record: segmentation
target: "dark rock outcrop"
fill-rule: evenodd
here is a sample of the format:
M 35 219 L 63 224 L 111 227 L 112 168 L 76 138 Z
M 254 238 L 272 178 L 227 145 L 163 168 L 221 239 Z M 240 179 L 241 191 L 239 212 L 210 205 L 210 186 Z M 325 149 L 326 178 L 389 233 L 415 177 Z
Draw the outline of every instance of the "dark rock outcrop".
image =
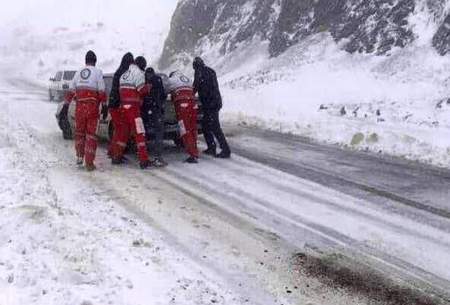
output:
M 409 23 L 409 19 L 420 3 L 426 5 L 436 20 L 443 20 L 444 6 L 443 1 L 427 0 L 262 0 L 185 0 L 180 2 L 173 16 L 171 27 L 160 62 L 161 67 L 169 66 L 175 55 L 179 56 L 184 54 L 188 57 L 206 51 L 205 48 L 215 47 L 222 55 L 234 51 L 240 44 L 250 42 L 256 38 L 269 42 L 269 52 L 271 56 L 278 56 L 306 37 L 321 32 L 329 32 L 336 42 L 340 42 L 344 49 L 351 53 L 359 52 L 380 55 L 389 53 L 393 48 L 406 46 L 417 37 Z M 444 22 L 432 42 L 441 55 L 446 54 L 450 49 L 450 15 Z
M 448 15 L 445 19 L 442 24 L 439 28 L 436 34 L 433 38 L 433 43 L 434 47 L 438 50 L 439 54 L 444 55 L 448 54 L 450 51 L 450 15 Z

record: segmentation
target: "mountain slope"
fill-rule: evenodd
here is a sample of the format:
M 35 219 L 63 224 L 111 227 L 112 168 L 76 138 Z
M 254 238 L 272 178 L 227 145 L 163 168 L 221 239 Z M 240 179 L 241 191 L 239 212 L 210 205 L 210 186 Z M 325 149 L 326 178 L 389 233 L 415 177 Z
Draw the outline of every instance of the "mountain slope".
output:
M 329 143 L 335 143 L 352 148 L 392 154 L 449 167 L 450 126 L 449 79 L 450 60 L 447 53 L 450 49 L 450 1 L 412 0 L 327 0 L 312 1 L 274 0 L 255 1 L 251 0 L 233 1 L 185 0 L 179 2 L 172 19 L 171 27 L 159 64 L 164 69 L 182 69 L 191 74 L 190 64 L 193 56 L 200 55 L 219 72 L 224 96 L 224 115 L 230 120 L 298 134 Z
M 447 3 L 441 2 L 418 0 L 319 0 L 296 1 L 292 0 L 270 0 L 256 1 L 252 0 L 212 1 L 207 0 L 193 1 L 180 1 L 173 17 L 171 30 L 165 45 L 161 63 L 163 67 L 170 65 L 174 55 L 201 53 L 213 44 L 222 55 L 232 52 L 241 44 L 257 38 L 269 42 L 268 52 L 272 56 L 278 56 L 308 36 L 322 32 L 328 32 L 336 42 L 342 42 L 341 47 L 351 53 L 386 54 L 394 48 L 407 46 L 417 39 L 419 35 L 410 19 L 418 11 L 427 11 L 435 17 L 433 21 L 441 25 L 434 38 L 434 44 L 441 54 L 445 54 L 450 42 L 446 40 L 450 32 L 445 23 L 449 21 L 443 19 Z

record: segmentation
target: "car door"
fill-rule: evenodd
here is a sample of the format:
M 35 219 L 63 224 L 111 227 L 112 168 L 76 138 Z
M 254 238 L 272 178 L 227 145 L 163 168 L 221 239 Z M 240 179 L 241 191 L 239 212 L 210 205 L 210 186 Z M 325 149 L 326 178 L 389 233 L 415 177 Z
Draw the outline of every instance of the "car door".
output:
M 109 113 L 105 121 L 100 116 L 99 123 L 97 132 L 97 136 L 103 139 L 109 139 L 109 131 L 111 119 Z M 108 102 L 110 92 L 112 87 L 113 76 L 109 74 L 105 75 L 104 74 L 105 87 L 105 91 L 107 96 L 107 100 Z
M 58 73 L 58 71 L 50 80 L 49 88 L 50 88 L 52 95 L 54 95 L 56 91 L 56 77 Z

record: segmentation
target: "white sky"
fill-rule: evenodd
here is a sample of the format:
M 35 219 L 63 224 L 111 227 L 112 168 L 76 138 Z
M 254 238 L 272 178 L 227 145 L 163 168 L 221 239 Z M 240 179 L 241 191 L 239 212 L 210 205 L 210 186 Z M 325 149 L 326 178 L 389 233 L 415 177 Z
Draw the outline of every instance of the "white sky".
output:
M 4 32 L 22 26 L 32 27 L 34 31 L 48 30 L 54 27 L 62 26 L 69 27 L 78 26 L 86 22 L 95 23 L 98 21 L 109 23 L 112 21 L 115 24 L 132 25 L 134 20 L 134 15 L 142 16 L 144 14 L 148 15 L 149 24 L 153 24 L 157 22 L 170 22 L 168 12 L 172 13 L 178 0 L 78 0 L 74 1 L 50 0 L 11 0 L 2 5 L 0 12 L 0 26 Z

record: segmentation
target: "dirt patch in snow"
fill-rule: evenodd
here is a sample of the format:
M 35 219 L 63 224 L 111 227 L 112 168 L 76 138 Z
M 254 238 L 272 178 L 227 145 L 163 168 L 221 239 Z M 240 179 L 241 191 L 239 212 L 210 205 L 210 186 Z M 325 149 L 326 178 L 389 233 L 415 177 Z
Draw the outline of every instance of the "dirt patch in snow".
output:
M 319 257 L 303 253 L 296 253 L 293 257 L 293 266 L 295 271 L 300 272 L 317 279 L 321 282 L 331 287 L 345 290 L 354 294 L 362 294 L 372 300 L 376 303 L 390 305 L 436 305 L 447 304 L 446 301 L 436 297 L 428 295 L 424 292 L 397 283 L 378 272 L 364 268 L 353 268 L 341 263 L 342 259 L 341 255 L 335 254 Z

